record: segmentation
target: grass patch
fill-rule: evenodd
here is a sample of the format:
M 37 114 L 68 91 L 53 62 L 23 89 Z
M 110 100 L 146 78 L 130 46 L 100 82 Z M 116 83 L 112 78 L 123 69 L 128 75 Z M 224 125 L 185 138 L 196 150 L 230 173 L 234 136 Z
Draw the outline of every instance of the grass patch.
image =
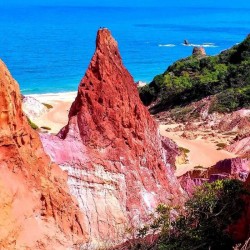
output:
M 46 103 L 42 103 L 46 108 L 51 109 L 54 107 L 50 104 Z
M 32 129 L 37 130 L 39 127 L 27 117 L 28 122 Z
M 191 151 L 188 149 L 183 147 L 179 147 L 180 151 L 185 152 L 183 153 L 187 154 Z
M 206 168 L 200 165 L 196 165 L 198 166 L 194 166 L 194 169 L 204 169 Z
M 179 164 L 184 164 L 188 163 L 188 155 L 187 155 L 190 151 L 189 149 L 181 147 L 179 147 L 180 153 L 179 157 L 178 155 L 178 159 L 181 163 Z
M 51 130 L 51 128 L 47 126 L 42 126 L 41 129 L 50 130 Z
M 226 132 L 222 134 L 224 135 L 228 135 L 228 136 L 232 135 L 236 135 L 238 133 L 234 131 L 229 131 L 231 132 Z
M 218 147 L 217 150 L 221 150 L 225 148 L 227 145 L 226 143 L 219 143 L 215 145 Z

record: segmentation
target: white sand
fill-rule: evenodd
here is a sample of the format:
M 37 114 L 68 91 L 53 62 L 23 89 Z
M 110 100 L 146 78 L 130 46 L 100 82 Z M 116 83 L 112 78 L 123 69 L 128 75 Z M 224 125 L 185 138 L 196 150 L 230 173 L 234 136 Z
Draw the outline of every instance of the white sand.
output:
M 51 109 L 49 109 L 49 111 L 38 118 L 31 120 L 40 127 L 45 126 L 50 128 L 52 129 L 47 132 L 53 133 L 57 133 L 61 130 L 60 129 L 67 125 L 68 119 L 68 114 L 73 101 L 75 100 L 77 93 L 78 92 L 68 92 L 64 93 L 58 93 L 40 94 L 28 95 L 33 97 L 42 103 L 44 103 L 52 105 L 54 107 Z

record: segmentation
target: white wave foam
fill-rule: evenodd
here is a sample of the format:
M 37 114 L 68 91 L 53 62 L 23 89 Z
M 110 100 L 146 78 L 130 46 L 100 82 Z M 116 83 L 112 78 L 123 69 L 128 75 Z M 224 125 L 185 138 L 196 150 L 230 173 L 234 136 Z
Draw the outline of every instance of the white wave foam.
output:
M 203 44 L 202 47 L 211 47 L 214 48 L 219 46 L 214 45 L 210 44 L 212 45 L 208 44 Z
M 20 90 L 22 91 L 20 92 L 25 91 L 30 91 L 34 89 L 29 88 L 25 88 Z
M 74 101 L 75 97 L 76 97 L 77 93 L 76 91 L 72 92 L 66 92 L 50 93 L 40 94 L 36 94 L 24 95 L 26 96 L 30 96 L 36 99 L 41 102 L 53 101 L 57 100 L 55 101 Z
M 76 91 L 63 91 L 61 92 L 49 93 L 33 94 L 28 94 L 24 96 L 30 96 L 34 97 L 39 96 L 54 96 L 61 95 L 65 95 L 69 94 L 70 95 L 75 94 L 78 92 Z
M 173 44 L 160 44 L 157 46 L 162 47 L 175 47 L 177 45 Z
M 197 44 L 186 44 L 182 43 L 183 46 L 196 47 L 219 47 L 217 46 L 213 43 L 209 43 Z

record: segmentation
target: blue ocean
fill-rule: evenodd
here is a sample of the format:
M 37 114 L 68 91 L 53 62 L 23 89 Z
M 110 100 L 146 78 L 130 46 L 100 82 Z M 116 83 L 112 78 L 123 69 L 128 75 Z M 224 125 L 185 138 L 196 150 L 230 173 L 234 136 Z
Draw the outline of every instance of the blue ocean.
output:
M 108 27 L 117 41 L 124 63 L 136 81 L 150 82 L 154 76 L 165 71 L 170 64 L 179 59 L 191 55 L 193 47 L 182 45 L 185 38 L 193 45 L 203 45 L 208 55 L 214 55 L 242 41 L 250 31 L 250 8 L 242 8 L 218 8 L 178 7 L 161 8 L 89 7 L 40 7 L 14 8 L 0 7 L 0 58 L 6 63 L 12 74 L 19 83 L 23 94 L 45 93 L 75 91 L 88 66 L 95 49 L 96 32 L 101 27 Z

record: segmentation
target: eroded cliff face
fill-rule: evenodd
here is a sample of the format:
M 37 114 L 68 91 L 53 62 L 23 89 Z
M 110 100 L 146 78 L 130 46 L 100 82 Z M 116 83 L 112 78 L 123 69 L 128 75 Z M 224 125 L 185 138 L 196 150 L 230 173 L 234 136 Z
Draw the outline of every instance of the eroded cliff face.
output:
M 230 225 L 229 231 L 235 241 L 241 242 L 245 242 L 248 238 L 249 240 L 250 232 L 250 200 L 249 195 L 245 195 L 247 196 L 243 197 L 244 201 L 244 207 L 241 215 L 239 219 L 231 226 Z M 245 183 L 246 189 L 247 187 L 248 192 L 250 192 L 250 175 L 249 175 Z
M 72 249 L 88 241 L 88 232 L 85 231 L 86 226 L 76 201 L 69 193 L 67 182 L 67 175 L 56 165 L 51 161 L 44 151 L 38 135 L 30 126 L 21 109 L 21 98 L 18 85 L 12 77 L 3 62 L 0 59 L 0 170 L 0 249 Z
M 110 245 L 126 240 L 125 236 L 126 230 L 133 224 L 137 227 L 141 225 L 149 213 L 153 211 L 160 202 L 174 205 L 179 204 L 183 201 L 183 192 L 173 173 L 173 163 L 177 150 L 175 144 L 166 138 L 163 142 L 159 134 L 157 125 L 139 99 L 137 88 L 130 74 L 123 65 L 116 41 L 112 37 L 110 31 L 106 29 L 100 29 L 97 34 L 96 45 L 96 50 L 85 75 L 79 86 L 77 97 L 70 110 L 68 125 L 62 129 L 58 136 L 46 135 L 41 135 L 44 146 L 51 159 L 60 165 L 63 169 L 68 171 L 70 190 L 77 197 L 82 211 L 89 223 L 88 228 L 93 247 L 100 245 Z

